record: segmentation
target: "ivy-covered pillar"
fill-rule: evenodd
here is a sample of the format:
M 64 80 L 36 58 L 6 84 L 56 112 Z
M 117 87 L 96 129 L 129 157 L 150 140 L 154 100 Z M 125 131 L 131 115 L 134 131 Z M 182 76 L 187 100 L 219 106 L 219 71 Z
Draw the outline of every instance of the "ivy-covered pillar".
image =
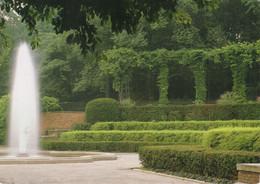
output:
M 252 62 L 251 50 L 255 48 L 251 47 L 250 48 L 247 44 L 243 44 L 241 43 L 239 44 L 231 45 L 225 46 L 227 47 L 222 48 L 224 54 L 224 58 L 225 60 L 229 65 L 232 73 L 233 83 L 232 91 L 234 92 L 240 96 L 246 101 L 246 76 L 247 70 L 249 66 Z
M 237 62 L 230 65 L 231 70 L 233 79 L 233 84 L 232 91 L 236 92 L 236 94 L 237 94 L 245 99 L 246 99 L 246 77 L 247 67 L 247 63 L 242 61 L 237 61 Z
M 158 79 L 159 93 L 159 104 L 168 104 L 169 102 L 167 95 L 168 95 L 168 89 L 169 85 L 168 78 L 169 70 L 167 65 L 165 64 L 160 67 L 160 73 L 157 79 Z
M 195 86 L 194 85 L 195 91 L 195 104 L 201 104 L 205 102 L 207 94 L 206 77 L 206 65 L 207 55 L 204 50 L 190 50 L 192 51 L 188 51 L 187 54 L 184 54 L 182 64 L 188 64 L 188 65 L 192 72 L 194 76 L 194 80 Z
M 201 104 L 205 102 L 207 94 L 206 79 L 206 69 L 205 62 L 203 61 L 198 62 L 198 61 L 196 62 L 191 64 L 190 67 L 193 73 L 195 82 L 195 104 Z

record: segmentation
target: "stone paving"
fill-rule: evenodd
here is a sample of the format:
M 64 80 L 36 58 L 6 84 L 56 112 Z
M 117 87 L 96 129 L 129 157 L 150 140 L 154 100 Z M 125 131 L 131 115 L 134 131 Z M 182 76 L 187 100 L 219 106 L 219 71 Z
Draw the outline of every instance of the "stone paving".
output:
M 50 164 L 8 165 L 0 165 L 0 184 L 186 184 L 205 183 L 203 182 L 175 177 L 160 175 L 147 172 L 142 172 L 132 168 L 137 168 L 141 166 L 138 158 L 138 154 L 130 153 L 119 153 L 115 155 L 119 158 L 117 160 L 101 161 L 97 161 L 89 163 L 77 163 L 55 164 Z

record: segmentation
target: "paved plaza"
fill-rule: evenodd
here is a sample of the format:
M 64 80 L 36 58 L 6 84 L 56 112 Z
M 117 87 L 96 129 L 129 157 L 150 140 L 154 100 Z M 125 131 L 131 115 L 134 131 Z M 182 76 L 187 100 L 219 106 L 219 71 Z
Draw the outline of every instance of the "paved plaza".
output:
M 5 165 L 0 165 L 0 184 L 188 184 L 203 183 L 203 182 L 175 177 L 167 176 L 160 175 L 133 169 L 141 166 L 138 158 L 138 154 L 132 153 L 117 153 L 117 160 L 101 161 L 96 161 L 88 163 L 77 163 L 55 164 L 49 164 Z

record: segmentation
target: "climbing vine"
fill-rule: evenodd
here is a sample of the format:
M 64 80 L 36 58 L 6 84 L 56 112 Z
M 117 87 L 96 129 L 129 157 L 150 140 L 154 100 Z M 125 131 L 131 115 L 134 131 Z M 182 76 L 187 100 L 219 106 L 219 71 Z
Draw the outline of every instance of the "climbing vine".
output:
M 168 95 L 168 86 L 169 88 L 168 76 L 169 70 L 167 65 L 164 65 L 160 67 L 160 73 L 158 77 L 158 84 L 160 92 L 159 100 L 159 104 L 168 104 L 169 102 L 167 95 Z
M 201 104 L 205 102 L 207 94 L 206 79 L 206 67 L 204 58 L 203 58 L 205 54 L 203 50 L 193 50 L 188 53 L 189 68 L 192 70 L 194 76 L 195 90 L 195 104 Z
M 208 68 L 207 69 L 208 64 L 212 62 L 216 64 L 220 63 L 230 67 L 233 79 L 233 85 L 232 90 L 238 94 L 246 100 L 246 76 L 248 68 L 252 65 L 253 62 L 260 62 L 260 41 L 250 44 L 245 43 L 233 44 L 221 48 L 209 50 L 190 50 L 184 49 L 177 51 L 169 51 L 165 49 L 160 49 L 153 51 L 149 51 L 137 52 L 131 49 L 121 48 L 107 51 L 106 54 L 107 58 L 100 61 L 99 66 L 101 70 L 111 76 L 113 83 L 113 89 L 119 93 L 119 101 L 130 97 L 130 83 L 133 76 L 133 72 L 138 68 L 148 71 L 157 71 L 157 82 L 159 89 L 159 104 L 165 104 L 169 103 L 168 96 L 169 81 L 168 80 L 170 72 L 173 72 L 168 67 L 169 61 L 176 62 L 180 65 L 189 67 L 192 72 L 194 77 L 195 99 L 195 103 L 198 104 L 205 103 L 207 95 L 207 80 L 206 76 Z
M 236 92 L 237 94 L 246 100 L 246 75 L 248 67 L 252 64 L 251 50 L 250 47 L 246 44 L 235 44 L 233 45 L 229 45 L 225 47 L 222 48 L 222 52 L 224 53 L 224 59 L 229 65 L 232 73 L 233 81 L 233 86 L 232 91 Z
M 113 89 L 118 92 L 120 104 L 124 99 L 130 99 L 130 84 L 132 77 L 134 68 L 136 67 L 138 62 L 139 58 L 137 54 L 134 50 L 125 48 L 120 48 L 118 49 L 110 50 L 104 53 L 107 57 L 107 58 L 100 61 L 99 65 L 100 69 L 106 73 L 107 73 L 113 77 Z
M 155 67 L 159 68 L 159 74 L 157 77 L 157 81 L 159 89 L 159 104 L 167 104 L 169 103 L 168 96 L 168 90 L 169 84 L 168 79 L 169 71 L 167 63 L 168 61 L 168 51 L 165 49 L 158 49 L 152 53 L 153 57 L 152 58 Z

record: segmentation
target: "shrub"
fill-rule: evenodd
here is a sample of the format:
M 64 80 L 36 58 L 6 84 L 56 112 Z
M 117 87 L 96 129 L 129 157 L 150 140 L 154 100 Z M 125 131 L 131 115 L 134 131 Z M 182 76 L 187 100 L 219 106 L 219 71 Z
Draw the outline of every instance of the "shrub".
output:
M 157 143 L 159 142 L 153 143 L 149 142 L 131 141 L 116 141 L 118 142 L 112 141 L 87 141 L 81 142 L 77 141 L 77 142 L 52 141 L 43 141 L 41 144 L 41 148 L 45 150 L 69 151 L 93 151 L 114 152 L 138 152 L 139 148 L 143 146 L 152 145 L 165 145 L 168 143 Z M 167 144 L 171 144 L 173 143 L 169 143 Z
M 44 112 L 58 111 L 62 110 L 61 106 L 59 104 L 59 100 L 57 98 L 44 96 L 44 98 L 43 96 L 40 100 L 41 106 L 41 111 Z
M 9 100 L 10 96 L 9 95 L 5 95 L 0 98 L 0 144 L 4 144 L 6 143 L 7 131 L 7 124 L 8 114 L 9 104 Z
M 173 171 L 173 172 L 180 171 L 203 175 L 229 179 L 235 180 L 237 177 L 236 163 L 260 163 L 260 154 L 252 152 L 227 151 L 223 151 L 211 149 L 207 149 L 197 146 L 148 146 L 146 147 L 141 147 L 139 151 L 139 157 L 142 163 L 145 168 L 151 168 L 155 170 L 160 170 L 158 169 Z
M 121 105 L 127 107 L 131 107 L 135 106 L 135 102 L 129 98 L 128 98 L 126 99 L 125 99 L 121 101 Z
M 225 92 L 225 93 L 221 95 L 219 99 L 217 100 L 217 104 L 225 105 L 236 104 L 240 104 L 245 102 L 245 98 L 244 98 L 236 93 L 237 92 Z
M 222 127 L 260 127 L 260 121 L 258 120 L 233 120 L 229 121 L 178 121 L 156 122 L 139 122 L 135 121 L 127 122 L 99 122 L 91 126 L 91 130 L 97 131 L 102 130 L 127 130 L 125 131 L 134 130 L 203 130 L 207 130 Z
M 84 122 L 80 122 L 78 123 L 74 123 L 72 126 L 72 130 L 89 130 L 91 126 L 89 123 Z
M 86 117 L 86 121 L 91 124 L 93 124 L 100 121 L 118 121 L 120 116 L 120 108 L 119 104 L 116 100 L 109 98 L 100 98 L 91 101 L 87 103 L 85 110 Z
M 61 134 L 60 139 L 62 141 L 137 141 L 152 142 L 183 143 L 200 144 L 202 140 L 202 137 L 205 132 L 203 131 L 74 131 L 72 132 L 65 132 Z
M 227 150 L 237 150 L 254 151 L 259 152 L 260 150 L 260 128 L 245 128 L 239 127 L 237 128 L 228 128 L 214 129 L 209 131 L 204 134 L 203 143 L 202 143 L 205 147 L 209 147 L 218 149 Z

